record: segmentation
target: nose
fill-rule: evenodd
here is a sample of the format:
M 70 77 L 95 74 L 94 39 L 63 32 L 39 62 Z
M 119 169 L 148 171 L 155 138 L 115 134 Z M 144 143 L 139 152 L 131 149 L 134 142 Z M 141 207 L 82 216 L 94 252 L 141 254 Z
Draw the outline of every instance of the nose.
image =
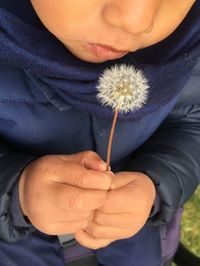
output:
M 135 34 L 147 32 L 150 32 L 153 26 L 154 20 L 159 3 L 159 0 L 111 0 L 107 1 L 102 9 L 102 15 L 105 22 L 110 25 L 120 28 L 125 31 L 131 34 Z

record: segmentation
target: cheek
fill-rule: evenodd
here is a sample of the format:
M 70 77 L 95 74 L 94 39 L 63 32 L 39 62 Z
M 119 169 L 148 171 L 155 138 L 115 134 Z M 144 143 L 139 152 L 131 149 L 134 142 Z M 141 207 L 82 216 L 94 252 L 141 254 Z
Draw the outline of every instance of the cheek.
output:
M 163 2 L 159 9 L 159 12 L 158 12 L 154 22 L 153 29 L 149 34 L 143 34 L 141 37 L 142 42 L 141 43 L 141 49 L 159 42 L 171 35 L 179 26 L 182 22 L 189 11 L 194 1 L 192 1 L 184 2 L 181 6 L 179 2 L 180 1 L 168 0 L 170 1 Z M 168 14 L 168 16 L 165 15 Z
M 74 16 L 65 10 L 69 10 L 66 5 L 67 4 L 64 5 L 63 1 L 59 1 L 59 5 L 53 0 L 49 2 L 50 1 L 44 0 L 43 1 L 37 0 L 31 0 L 32 4 L 38 16 L 46 28 L 52 33 L 56 36 L 62 36 L 63 32 L 69 31 L 70 32 L 68 28 L 68 25 L 73 25 L 73 21 L 72 16 Z
M 91 35 L 96 33 L 97 26 L 99 19 L 99 15 L 101 7 L 96 4 L 100 2 L 98 0 L 94 0 L 90 4 L 91 0 L 79 1 L 81 0 L 50 0 L 52 1 L 46 0 L 31 0 L 32 4 L 41 21 L 49 31 L 55 35 L 58 39 L 62 40 L 73 39 L 71 40 L 82 39 L 87 35 Z M 95 25 L 96 27 L 92 26 Z

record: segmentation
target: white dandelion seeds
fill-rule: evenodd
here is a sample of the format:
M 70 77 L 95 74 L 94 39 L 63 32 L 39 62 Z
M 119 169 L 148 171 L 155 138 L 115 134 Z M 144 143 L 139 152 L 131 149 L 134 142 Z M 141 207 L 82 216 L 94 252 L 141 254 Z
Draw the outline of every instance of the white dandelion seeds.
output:
M 148 82 L 141 70 L 139 70 L 132 66 L 123 64 L 121 65 L 115 65 L 109 69 L 106 69 L 100 78 L 97 87 L 97 98 L 101 104 L 112 108 L 114 112 L 114 116 L 112 125 L 109 137 L 107 152 L 107 172 L 110 168 L 110 162 L 112 142 L 118 115 L 119 112 L 126 113 L 131 111 L 135 111 L 143 107 L 143 105 L 147 102 L 148 92 L 149 87 Z
M 114 111 L 118 110 L 123 113 L 126 113 L 131 111 L 135 111 L 141 108 L 146 103 L 148 94 L 148 82 L 141 70 L 139 70 L 132 66 L 123 64 L 121 65 L 115 65 L 109 69 L 106 69 L 102 75 L 99 79 L 99 82 L 97 86 L 97 98 L 101 104 L 112 108 Z

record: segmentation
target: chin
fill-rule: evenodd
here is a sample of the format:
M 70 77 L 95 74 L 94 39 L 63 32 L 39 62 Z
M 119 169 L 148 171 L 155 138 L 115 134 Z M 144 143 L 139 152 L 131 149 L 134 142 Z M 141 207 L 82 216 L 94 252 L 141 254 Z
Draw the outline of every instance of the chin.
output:
M 99 63 L 103 63 L 109 60 L 104 60 L 94 59 L 82 58 L 78 58 L 81 59 L 83 61 L 91 63 L 99 64 L 97 63 L 101 64 Z

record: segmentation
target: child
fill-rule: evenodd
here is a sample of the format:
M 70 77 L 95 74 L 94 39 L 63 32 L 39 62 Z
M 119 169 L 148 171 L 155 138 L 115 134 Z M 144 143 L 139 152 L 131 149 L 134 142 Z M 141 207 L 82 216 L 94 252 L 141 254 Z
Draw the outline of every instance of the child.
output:
M 200 2 L 192 0 L 129 0 L 125 1 L 111 0 L 102 1 L 96 0 L 34 0 L 30 1 L 0 0 L 0 97 L 1 169 L 0 246 L 1 266 L 11 265 L 64 266 L 64 259 L 61 246 L 56 235 L 72 234 L 81 245 L 94 250 L 99 265 L 110 266 L 162 266 L 161 255 L 160 229 L 172 220 L 176 212 L 190 196 L 196 188 L 200 174 L 200 117 L 199 96 L 200 74 L 199 70 L 200 36 Z M 96 88 L 99 77 L 105 69 L 116 64 L 128 64 L 142 70 L 149 81 L 149 98 L 145 106 L 139 110 L 126 115 L 120 114 L 116 129 L 112 157 L 111 168 L 114 173 L 106 172 L 105 162 L 107 142 L 113 114 L 109 108 L 101 106 L 96 98 Z

